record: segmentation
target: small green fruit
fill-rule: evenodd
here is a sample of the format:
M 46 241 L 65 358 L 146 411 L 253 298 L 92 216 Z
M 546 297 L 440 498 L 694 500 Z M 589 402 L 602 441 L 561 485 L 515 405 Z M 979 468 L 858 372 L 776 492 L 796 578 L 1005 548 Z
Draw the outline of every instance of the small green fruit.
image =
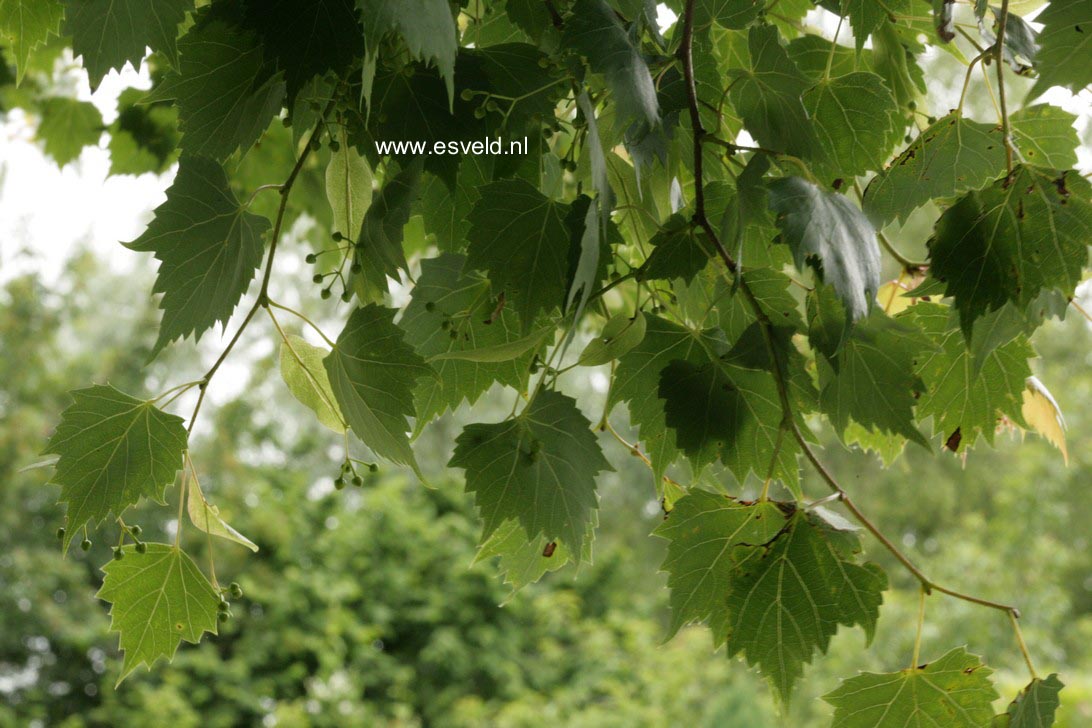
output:
M 92 545 L 92 542 L 86 538 L 81 541 L 80 548 L 85 552 L 89 551 Z

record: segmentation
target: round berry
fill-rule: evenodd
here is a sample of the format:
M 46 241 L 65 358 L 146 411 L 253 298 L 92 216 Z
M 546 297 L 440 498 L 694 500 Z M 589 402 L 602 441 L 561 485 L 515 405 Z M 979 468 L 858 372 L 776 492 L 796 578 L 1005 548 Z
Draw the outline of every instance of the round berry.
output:
M 322 282 L 325 278 L 320 274 L 315 274 L 312 278 L 313 283 L 317 284 Z
M 470 89 L 463 89 L 460 93 L 461 100 L 465 101 L 469 101 L 474 97 L 474 92 Z
M 59 527 L 56 532 L 56 537 L 60 540 L 64 538 L 67 530 L 63 527 Z
M 306 255 L 305 261 L 309 264 L 313 264 L 317 262 L 317 255 L 313 253 Z
M 226 623 L 230 617 L 230 614 L 227 612 L 218 612 L 218 621 L 222 623 Z
M 334 481 L 334 486 L 337 490 L 341 490 L 345 488 L 346 484 L 343 477 L 339 476 Z
M 229 592 L 232 598 L 236 599 L 240 599 L 243 595 L 243 591 L 240 585 L 236 582 L 232 582 L 229 586 Z
M 142 534 L 142 528 L 138 525 L 134 525 L 129 527 L 129 531 L 134 538 L 139 538 Z
M 342 301 L 347 303 L 351 301 L 352 297 L 352 292 L 344 290 L 340 297 Z
M 340 149 L 340 142 L 334 140 L 329 143 L 329 147 L 332 152 L 337 153 Z
M 80 548 L 85 552 L 89 551 L 92 545 L 92 542 L 86 538 L 81 541 Z
M 320 295 L 323 300 L 327 300 L 331 297 L 332 293 L 330 289 L 323 289 L 320 294 Z
M 350 267 L 350 272 L 354 274 L 359 274 L 362 270 L 362 266 L 359 262 L 354 262 Z
M 121 547 L 114 547 L 113 552 L 113 556 L 114 560 L 121 560 L 124 556 L 124 552 Z
M 354 475 L 351 481 L 353 486 L 358 487 L 363 487 L 363 479 L 358 475 Z
M 372 463 L 368 466 L 370 472 L 374 473 L 378 472 L 378 466 L 376 463 Z
M 334 231 L 332 235 L 332 239 L 336 242 L 341 242 L 344 238 L 342 233 L 338 231 Z
M 142 554 L 146 553 L 147 549 L 146 543 L 142 542 L 138 542 L 135 546 L 136 552 Z

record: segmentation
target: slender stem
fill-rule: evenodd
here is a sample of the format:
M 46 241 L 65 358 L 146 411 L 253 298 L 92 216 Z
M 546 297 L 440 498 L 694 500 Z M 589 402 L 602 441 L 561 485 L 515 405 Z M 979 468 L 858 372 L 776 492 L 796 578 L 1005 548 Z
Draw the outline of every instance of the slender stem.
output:
M 1002 4 L 998 24 L 998 30 L 996 44 L 996 69 L 998 84 L 998 91 L 1003 138 L 1006 155 L 1006 164 L 1007 172 L 1011 175 L 1013 168 L 1013 157 L 1014 153 L 1006 104 L 1006 94 L 1004 78 L 1004 44 L 1008 15 L 1009 0 L 1002 0 Z
M 1019 624 L 1019 618 L 1018 614 L 1010 611 L 1009 615 L 1018 646 L 1023 656 L 1030 675 L 1033 680 L 1039 678 L 1033 664 Z
M 635 457 L 641 460 L 647 467 L 655 472 L 655 467 L 651 461 L 641 450 L 637 444 L 631 443 L 621 436 L 605 417 L 602 421 L 602 427 L 607 431 Z M 676 488 L 683 489 L 682 485 L 666 475 L 662 475 L 662 480 L 664 483 L 675 486 Z
M 176 524 L 175 547 L 176 549 L 180 548 L 183 523 L 183 513 L 184 505 L 187 493 L 188 480 L 190 469 L 185 466 L 188 461 L 189 463 L 188 452 L 185 457 L 184 466 L 180 478 L 178 511 Z
M 1090 322 L 1092 322 L 1092 317 L 1087 310 L 1082 307 L 1075 299 L 1071 299 L 1070 303 L 1084 318 Z
M 319 326 L 306 316 L 300 312 L 270 299 L 266 299 L 270 307 L 280 309 L 297 317 L 307 324 L 329 345 L 333 347 L 335 344 L 322 330 Z
M 330 99 L 314 131 L 299 156 L 288 177 L 279 190 L 281 197 L 271 236 L 271 240 L 261 285 L 257 299 L 246 315 L 242 323 L 218 358 L 202 378 L 199 385 L 200 394 L 187 428 L 187 434 L 191 433 L 204 400 L 209 383 L 235 346 L 259 309 L 268 305 L 268 289 L 273 267 L 274 260 L 281 233 L 289 195 L 296 180 L 309 156 L 314 142 L 322 132 L 323 126 L 322 122 L 336 104 L 336 99 Z
M 925 615 L 925 608 L 927 592 L 923 586 L 919 591 L 920 595 L 916 635 L 913 650 L 913 655 L 910 667 L 912 670 L 917 668 L 920 663 L 920 653 Z
M 969 87 L 970 81 L 975 65 L 984 59 L 989 51 L 982 51 L 969 62 L 966 73 L 960 97 L 959 103 L 956 110 L 961 116 L 966 96 Z
M 837 45 L 837 40 L 839 36 L 846 16 L 842 12 L 839 16 L 838 23 L 831 41 L 831 47 L 827 59 L 823 78 L 825 82 L 830 79 L 831 71 Z

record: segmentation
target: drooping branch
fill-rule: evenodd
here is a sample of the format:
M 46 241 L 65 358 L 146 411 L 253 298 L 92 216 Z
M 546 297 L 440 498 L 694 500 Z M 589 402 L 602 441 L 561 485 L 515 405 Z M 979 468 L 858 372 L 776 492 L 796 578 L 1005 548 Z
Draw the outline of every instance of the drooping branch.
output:
M 863 513 L 820 460 L 796 422 L 788 392 L 787 379 L 776 350 L 772 323 L 759 304 L 757 299 L 745 280 L 740 277 L 739 287 L 759 324 L 772 364 L 773 373 L 784 418 L 802 452 L 835 496 L 864 528 L 870 532 L 913 576 L 927 593 L 934 590 L 958 599 L 1005 612 L 1011 616 L 1014 626 L 1020 614 L 1015 606 L 992 601 L 950 589 L 932 580 L 919 568 Z M 694 221 L 707 233 L 723 263 L 732 274 L 739 275 L 738 265 L 727 252 L 714 229 L 706 217 L 701 145 L 704 132 L 699 114 L 692 55 L 695 0 L 688 0 L 684 11 L 683 38 L 679 53 L 683 66 L 690 118 L 694 127 L 693 134 L 695 189 L 695 208 Z M 1030 659 L 1017 628 L 1018 641 L 1030 668 Z

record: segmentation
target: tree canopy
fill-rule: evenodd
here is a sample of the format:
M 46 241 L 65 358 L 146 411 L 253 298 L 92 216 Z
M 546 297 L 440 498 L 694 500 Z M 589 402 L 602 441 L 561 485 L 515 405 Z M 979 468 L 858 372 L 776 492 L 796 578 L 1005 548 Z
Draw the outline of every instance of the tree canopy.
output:
M 150 357 L 199 342 L 213 328 L 226 334 L 216 359 L 155 393 L 79 382 L 43 451 L 54 458 L 53 482 L 67 511 L 59 542 L 89 549 L 94 529 L 118 534 L 100 589 L 124 654 L 119 680 L 219 631 L 244 595 L 238 583 L 218 581 L 211 548 L 204 568 L 183 549 L 208 537 L 254 546 L 204 497 L 191 440 L 209 390 L 245 332 L 262 327 L 277 344 L 285 388 L 344 442 L 334 487 L 363 486 L 379 467 L 405 466 L 430 487 L 416 443 L 447 410 L 497 400 L 512 404 L 507 418 L 473 420 L 448 441 L 481 520 L 480 548 L 518 589 L 565 565 L 589 562 L 602 509 L 596 478 L 614 469 L 602 445 L 613 437 L 644 463 L 661 504 L 673 632 L 694 621 L 708 624 L 715 645 L 759 668 L 783 707 L 837 632 L 857 628 L 871 641 L 892 579 L 864 550 L 885 549 L 921 595 L 910 667 L 892 657 L 888 672 L 858 674 L 827 695 L 835 726 L 912 725 L 1051 725 L 1062 681 L 1038 674 L 1011 595 L 974 594 L 925 573 L 857 502 L 817 446 L 827 429 L 845 444 L 894 464 L 908 448 L 963 457 L 1004 428 L 1037 431 L 1066 453 L 1061 411 L 1044 383 L 1032 376 L 1033 334 L 1047 319 L 1064 317 L 1084 276 L 1092 232 L 1092 186 L 1077 167 L 1076 117 L 1041 99 L 1049 88 L 1081 93 L 1092 81 L 1092 6 L 1080 0 L 1054 0 L 1029 23 L 1010 6 L 942 1 L 676 0 L 664 4 L 677 19 L 662 28 L 654 4 L 621 0 L 363 0 L 191 1 L 0 0 L 0 36 L 7 40 L 0 104 L 38 113 L 43 147 L 62 166 L 106 131 L 115 173 L 178 171 L 146 230 L 126 247 L 156 257 L 160 324 Z M 941 656 L 918 654 L 928 600 L 953 598 L 1007 616 L 1031 680 L 996 719 L 990 667 L 957 645 Z M 127 64 L 147 64 L 151 90 L 121 94 L 117 118 L 107 127 L 93 104 L 53 94 L 46 79 L 53 60 L 65 52 L 80 59 L 92 87 Z M 313 291 L 342 329 L 328 332 L 271 286 L 274 270 L 289 255 L 313 270 L 296 287 Z M 953 109 L 933 98 L 921 58 L 933 47 L 966 66 Z M 167 504 L 179 513 L 171 537 L 152 542 L 126 515 L 144 500 Z M 566 383 L 595 372 L 608 384 L 598 398 L 569 396 Z M 972 119 L 967 95 L 980 84 L 989 90 L 993 118 Z M 633 443 L 618 431 L 625 412 L 637 433 Z

